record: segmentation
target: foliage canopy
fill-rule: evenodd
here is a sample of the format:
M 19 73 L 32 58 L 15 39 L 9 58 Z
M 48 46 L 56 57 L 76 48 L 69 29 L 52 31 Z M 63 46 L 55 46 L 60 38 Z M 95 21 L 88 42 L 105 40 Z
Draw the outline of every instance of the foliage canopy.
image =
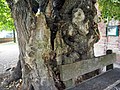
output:
M 108 20 L 111 20 L 113 18 L 119 20 L 120 20 L 120 0 L 98 0 L 99 6 L 100 12 L 101 10 L 102 18 L 104 19 L 108 18 Z
M 14 25 L 13 20 L 11 16 L 9 7 L 8 6 L 6 1 L 4 0 L 0 0 L 0 30 L 13 30 L 14 29 Z
M 107 17 L 110 21 L 112 18 L 120 20 L 120 0 L 98 0 L 99 6 L 100 12 L 101 10 L 102 18 L 106 19 Z M 14 25 L 13 20 L 11 17 L 10 10 L 5 0 L 0 0 L 0 30 L 13 30 L 14 29 Z

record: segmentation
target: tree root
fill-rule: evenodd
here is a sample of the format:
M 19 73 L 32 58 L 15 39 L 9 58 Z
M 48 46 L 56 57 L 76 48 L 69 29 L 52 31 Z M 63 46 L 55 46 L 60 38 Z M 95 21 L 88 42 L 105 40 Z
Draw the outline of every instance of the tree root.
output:
M 21 70 L 21 63 L 20 60 L 18 61 L 17 66 L 12 71 L 10 71 L 11 69 L 7 70 L 6 73 L 3 74 L 3 77 L 1 77 L 2 79 L 1 79 L 1 87 L 0 90 L 1 90 L 1 88 L 4 88 L 4 89 L 2 89 L 3 90 L 5 89 L 6 90 L 8 89 L 8 90 L 11 90 L 10 88 L 12 88 L 12 90 L 17 90 L 17 89 L 15 89 L 16 88 L 19 86 L 19 84 L 21 84 L 22 81 L 22 70 Z M 13 89 L 14 88 L 14 89 Z

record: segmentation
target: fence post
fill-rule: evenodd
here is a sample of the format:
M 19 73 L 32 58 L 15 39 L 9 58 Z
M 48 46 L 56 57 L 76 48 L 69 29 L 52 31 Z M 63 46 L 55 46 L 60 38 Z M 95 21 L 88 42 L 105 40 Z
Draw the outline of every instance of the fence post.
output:
M 15 44 L 16 42 L 15 31 L 14 29 L 13 31 L 13 38 Z

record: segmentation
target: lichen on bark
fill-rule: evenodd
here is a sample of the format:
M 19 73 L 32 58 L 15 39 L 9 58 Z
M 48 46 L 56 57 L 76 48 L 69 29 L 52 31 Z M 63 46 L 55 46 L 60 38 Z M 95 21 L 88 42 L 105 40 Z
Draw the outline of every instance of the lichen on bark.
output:
M 17 32 L 18 36 L 18 40 L 19 44 L 20 54 L 19 58 L 21 62 L 22 70 L 22 80 L 23 78 L 22 90 L 26 90 L 32 88 L 36 90 L 57 90 L 55 89 L 61 90 L 65 89 L 65 84 L 61 81 L 60 76 L 60 72 L 58 68 L 58 65 L 71 63 L 82 60 L 94 57 L 93 50 L 93 46 L 96 41 L 98 38 L 96 32 L 98 33 L 96 21 L 95 23 L 94 19 L 96 15 L 96 10 L 94 4 L 95 4 L 95 0 L 51 0 L 46 0 L 46 2 L 43 0 L 45 4 L 44 10 L 41 11 L 40 6 L 37 14 L 35 10 L 33 13 L 33 9 L 34 7 L 38 7 L 40 0 L 36 0 L 38 1 L 34 2 L 30 0 L 19 0 L 15 1 L 11 0 L 7 0 L 8 3 L 11 9 L 12 15 L 14 19 Z M 57 5 L 59 4 L 61 5 L 57 7 L 54 2 L 57 1 Z
M 97 13 L 96 12 L 95 5 L 94 7 L 95 1 L 90 0 L 84 1 L 86 0 L 76 0 L 70 1 L 72 0 L 66 0 L 65 4 L 64 5 L 62 11 L 61 9 L 61 14 L 63 17 L 61 22 L 63 23 L 59 26 L 60 28 L 61 36 L 65 45 L 66 46 L 61 48 L 67 48 L 67 50 L 65 49 L 63 50 L 66 50 L 64 54 L 65 55 L 60 56 L 64 63 L 69 63 L 70 59 L 72 61 L 74 62 L 75 61 L 82 60 L 94 57 L 93 48 L 94 43 L 99 39 L 97 35 L 97 33 L 99 34 L 98 30 L 97 29 L 97 25 L 94 19 Z M 57 60 L 60 61 L 62 60 Z M 64 61 L 63 59 L 64 57 Z M 67 60 L 68 58 L 69 60 Z M 65 61 L 66 60 L 68 61 Z

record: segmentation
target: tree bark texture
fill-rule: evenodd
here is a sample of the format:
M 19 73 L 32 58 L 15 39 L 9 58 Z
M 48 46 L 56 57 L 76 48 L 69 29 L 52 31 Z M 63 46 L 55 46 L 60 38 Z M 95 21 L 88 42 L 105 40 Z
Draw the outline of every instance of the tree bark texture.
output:
M 15 25 L 17 32 L 19 47 L 20 52 L 19 59 L 21 61 L 22 73 L 22 80 L 23 78 L 22 86 L 22 90 L 61 90 L 65 89 L 65 85 L 64 84 L 60 79 L 60 73 L 57 65 L 72 63 L 77 61 L 86 59 L 94 57 L 93 48 L 94 43 L 97 42 L 99 33 L 97 27 L 96 21 L 95 18 L 97 13 L 94 5 L 96 1 L 94 0 L 56 0 L 36 0 L 36 2 L 33 0 L 7 0 L 8 4 L 11 9 L 12 16 L 14 19 Z M 37 8 L 38 12 L 33 9 Z M 45 4 L 40 4 L 43 3 Z

